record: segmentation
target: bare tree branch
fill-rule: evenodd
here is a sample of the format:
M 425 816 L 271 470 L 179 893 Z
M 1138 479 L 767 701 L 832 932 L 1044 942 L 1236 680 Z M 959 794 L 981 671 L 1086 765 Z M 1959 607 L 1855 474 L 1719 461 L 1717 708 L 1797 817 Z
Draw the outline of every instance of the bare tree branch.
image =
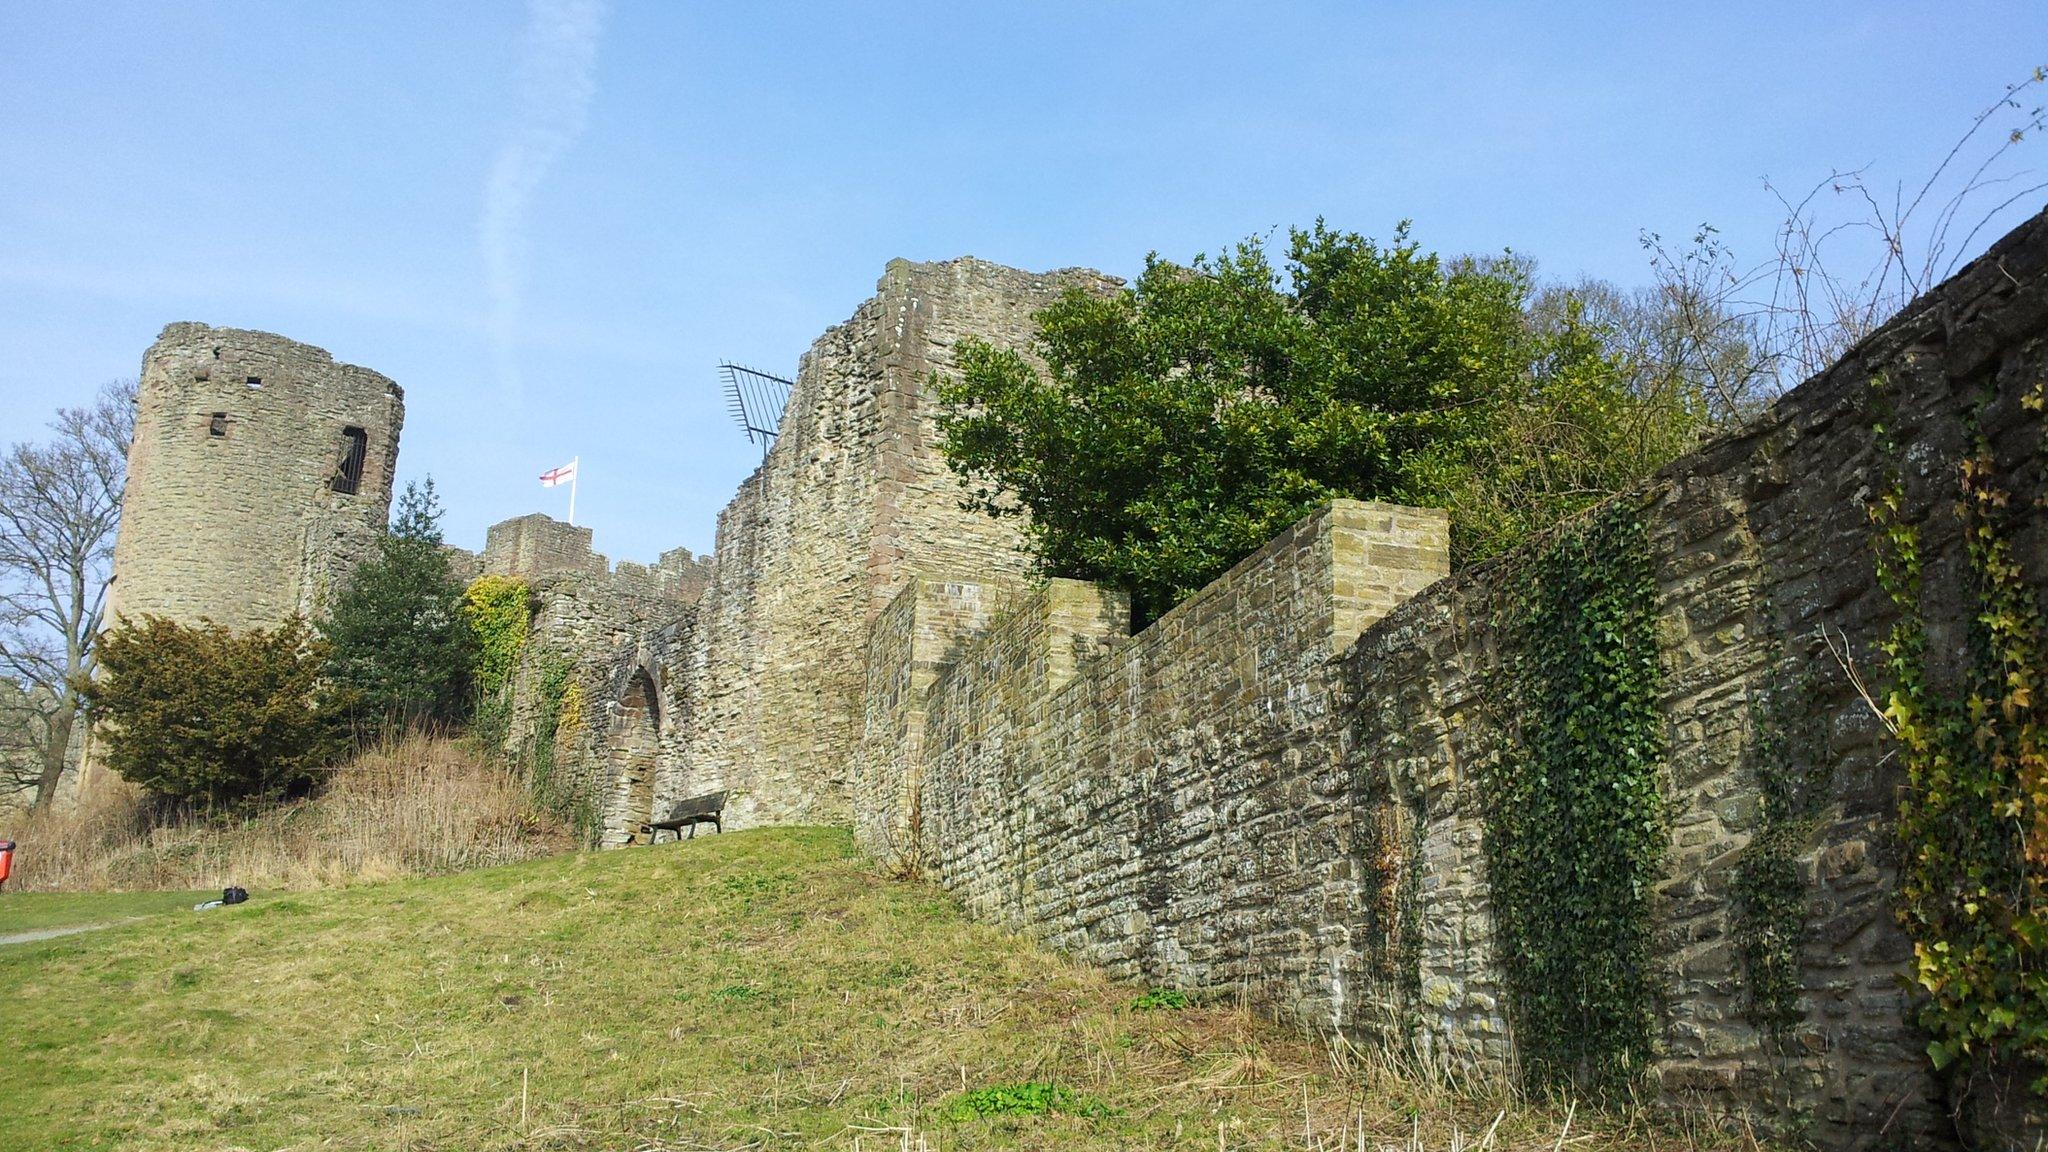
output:
M 17 443 L 0 460 L 0 679 L 0 789 L 35 790 L 38 808 L 49 803 L 71 761 L 80 703 L 73 685 L 92 671 L 122 498 L 127 450 L 133 434 L 136 392 L 132 381 L 104 385 L 92 406 L 59 410 L 47 444 Z

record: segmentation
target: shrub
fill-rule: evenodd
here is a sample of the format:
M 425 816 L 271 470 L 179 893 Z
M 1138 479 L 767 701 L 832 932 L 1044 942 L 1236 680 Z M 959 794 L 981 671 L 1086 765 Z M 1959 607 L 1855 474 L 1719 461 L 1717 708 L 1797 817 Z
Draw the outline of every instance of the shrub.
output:
M 94 721 L 102 726 L 101 739 L 106 764 L 126 779 L 160 795 L 213 807 L 267 799 L 303 789 L 317 779 L 345 747 L 339 707 L 347 703 L 321 684 L 329 649 L 297 617 L 276 628 L 236 632 L 210 622 L 191 628 L 153 615 L 138 623 L 126 620 L 104 637 L 98 678 L 79 686 Z

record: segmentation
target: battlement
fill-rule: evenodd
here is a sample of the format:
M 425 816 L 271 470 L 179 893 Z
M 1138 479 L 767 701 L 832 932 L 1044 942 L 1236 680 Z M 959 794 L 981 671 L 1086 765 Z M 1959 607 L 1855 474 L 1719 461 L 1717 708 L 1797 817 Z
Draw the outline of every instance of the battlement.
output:
M 485 550 L 474 561 L 474 573 L 514 577 L 530 581 L 569 575 L 608 577 L 621 594 L 692 604 L 711 581 L 712 557 L 696 558 L 687 547 L 665 551 L 654 565 L 621 560 L 615 566 L 593 548 L 593 528 L 568 524 L 540 512 L 501 521 L 488 528 Z

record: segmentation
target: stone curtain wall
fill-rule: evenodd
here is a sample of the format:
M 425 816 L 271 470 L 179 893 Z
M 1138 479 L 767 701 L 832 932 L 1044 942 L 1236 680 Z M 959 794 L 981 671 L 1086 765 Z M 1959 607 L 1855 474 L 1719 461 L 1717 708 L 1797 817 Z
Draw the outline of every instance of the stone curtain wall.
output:
M 804 358 L 777 439 L 764 462 L 720 516 L 715 561 L 702 601 L 687 674 L 693 718 L 682 744 L 665 753 L 660 795 L 663 801 L 722 788 L 734 791 L 727 810 L 735 826 L 769 822 L 842 822 L 849 819 L 848 785 L 863 720 L 864 661 L 871 621 L 915 572 L 968 572 L 979 578 L 1021 579 L 1030 568 L 1016 528 L 960 509 L 958 487 L 940 456 L 928 393 L 931 373 L 950 369 L 952 345 L 968 334 L 1020 349 L 1030 342 L 1033 315 L 1069 286 L 1098 290 L 1115 282 L 1088 271 L 1031 274 L 969 258 L 934 264 L 891 261 L 873 298 L 816 342 Z
M 611 847 L 639 841 L 638 825 L 649 820 L 659 763 L 679 759 L 688 735 L 690 706 L 681 688 L 696 621 L 695 604 L 709 578 L 710 558 L 696 560 L 686 548 L 670 550 L 654 566 L 622 562 L 615 567 L 591 548 L 592 530 L 533 513 L 490 526 L 484 555 L 470 558 L 477 572 L 526 580 L 532 591 L 533 616 L 512 682 L 513 697 L 505 750 L 533 770 L 535 745 L 545 720 L 561 703 L 542 698 L 549 684 L 573 685 L 575 705 L 552 739 L 549 797 L 586 810 L 597 843 Z
M 1658 568 L 1672 845 L 1656 910 L 1667 985 L 1659 1076 L 1667 1092 L 1717 1108 L 1745 1107 L 1831 1147 L 1863 1146 L 1884 1130 L 1902 1138 L 1947 1138 L 1943 1086 L 1931 1071 L 1905 982 L 1913 949 L 1892 915 L 1899 846 L 1892 834 L 1904 775 L 1898 752 L 1829 643 L 1883 692 L 1881 642 L 1898 614 L 1876 583 L 1870 505 L 1891 469 L 1901 473 L 1928 566 L 1926 613 L 1944 663 L 1960 664 L 1972 607 L 1954 505 L 1973 423 L 1987 434 L 2002 481 L 2025 499 L 2040 498 L 2044 427 L 2019 401 L 2048 374 L 2048 216 L 2033 221 L 1785 399 L 1752 427 L 1674 465 L 1638 494 Z M 1512 726 L 1491 691 L 1512 562 L 1437 585 L 1366 634 L 1348 658 L 1347 686 L 1357 716 L 1349 762 L 1361 800 L 1415 831 L 1405 862 L 1415 879 L 1417 995 L 1404 1006 L 1426 1046 L 1498 1059 L 1508 1054 L 1490 935 L 1477 779 L 1495 763 Z M 1759 772 L 1811 772 L 1823 787 L 1817 822 L 1794 856 L 1805 886 L 1795 1022 L 1779 1037 L 1757 1024 L 1738 917 L 1738 870 L 1759 828 Z M 2048 533 L 2035 515 L 2016 544 L 2030 584 L 2048 585 Z M 1872 428 L 1887 422 L 1899 448 L 1885 453 Z M 1789 727 L 1768 746 L 1765 725 Z M 1791 747 L 1793 763 L 1765 762 Z
M 1061 580 L 1018 594 L 1007 580 L 920 580 L 900 594 L 872 633 L 856 825 L 865 844 L 925 867 L 980 916 L 1031 931 L 1121 975 L 1208 991 L 1245 988 L 1260 1002 L 1348 1034 L 1406 1040 L 1451 1065 L 1505 1071 L 1516 1055 L 1489 903 L 1482 782 L 1517 735 L 1501 675 L 1527 556 L 1509 557 L 1421 589 L 1442 572 L 1441 522 L 1411 511 L 1340 504 L 1293 529 L 1136 637 L 1123 637 L 1123 605 L 1091 586 Z M 1941 680 L 1959 676 L 1974 606 L 1956 511 L 1959 467 L 1980 430 L 2017 508 L 2043 499 L 2044 426 L 2020 400 L 2048 379 L 2048 214 L 2020 229 L 1739 434 L 1712 444 L 1621 499 L 1642 515 L 1656 568 L 1670 847 L 1652 912 L 1664 965 L 1657 1078 L 1670 1105 L 1746 1111 L 1829 1148 L 1953 1140 L 1949 1088 L 1931 1071 L 1906 979 L 1913 950 L 1892 916 L 1900 848 L 1894 834 L 1904 767 L 1848 668 L 1885 690 L 1879 644 L 1898 615 L 1875 576 L 1870 503 L 1896 473 L 1927 564 L 1923 605 Z M 1789 847 L 1804 895 L 1788 929 L 1798 941 L 1789 1024 L 1763 1027 L 1740 914 L 1739 871 L 1759 853 L 1763 778 L 1795 772 L 1817 782 L 1816 815 Z M 2013 550 L 2037 595 L 2048 582 L 2048 518 L 2021 516 Z
M 969 584 L 922 583 L 902 594 L 871 649 L 870 681 L 881 689 L 868 714 L 870 742 L 890 746 L 908 718 L 923 740 L 906 744 L 901 768 L 876 755 L 865 798 L 886 811 L 862 817 L 861 827 L 900 826 L 918 812 L 920 862 L 978 916 L 1032 931 L 1121 975 L 1216 992 L 1251 983 L 1268 1002 L 1289 1004 L 1318 1024 L 1343 1024 L 1344 989 L 1362 951 L 1345 745 L 1341 651 L 1366 625 L 1448 572 L 1448 524 L 1442 512 L 1340 500 L 1281 536 L 1133 638 L 1127 598 L 1080 581 L 1054 580 L 1023 595 L 1012 609 L 976 633 Z M 958 654 L 936 670 L 925 665 L 949 648 Z
M 353 565 L 372 553 L 387 521 L 403 411 L 403 390 L 372 370 L 335 362 L 328 352 L 269 333 L 178 323 L 168 326 L 144 356 L 139 384 L 137 420 L 114 562 L 110 617 L 158 614 L 188 624 L 205 618 L 236 629 L 275 625 L 294 613 L 315 616 Z M 330 489 L 345 450 L 344 428 L 364 429 L 367 449 L 358 490 L 352 495 Z

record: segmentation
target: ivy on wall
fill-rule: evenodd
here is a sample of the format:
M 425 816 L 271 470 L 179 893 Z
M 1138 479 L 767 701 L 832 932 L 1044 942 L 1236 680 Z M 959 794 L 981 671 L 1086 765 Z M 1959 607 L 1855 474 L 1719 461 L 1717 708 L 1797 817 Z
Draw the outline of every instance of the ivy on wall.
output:
M 495 750 L 503 747 L 510 718 L 511 678 L 526 644 L 532 611 L 529 588 L 522 580 L 487 574 L 468 584 L 460 605 L 476 640 L 472 680 L 477 696 L 474 726 L 484 746 Z
M 534 684 L 532 706 L 533 726 L 518 755 L 527 775 L 528 789 L 540 804 L 567 820 L 584 840 L 593 841 L 600 829 L 597 805 L 588 788 L 562 771 L 563 753 L 572 749 L 574 737 L 583 722 L 584 700 L 582 688 L 575 680 L 573 664 L 552 656 L 541 662 Z
M 585 699 L 570 662 L 543 652 L 535 662 L 531 707 L 532 725 L 516 750 L 516 763 L 525 774 L 528 790 L 535 802 L 567 820 L 585 840 L 594 840 L 599 830 L 598 805 L 586 786 L 562 773 L 562 760 L 584 723 Z M 514 677 L 526 652 L 533 612 L 529 585 L 515 578 L 487 574 L 469 584 L 461 604 L 477 639 L 477 655 L 472 677 L 478 693 L 474 730 L 486 748 L 501 752 L 507 743 L 512 716 Z
M 1798 858 L 1810 843 L 1827 800 L 1831 768 L 1815 679 L 1806 666 L 1787 661 L 1753 705 L 1750 763 L 1757 784 L 1759 824 L 1738 860 L 1733 881 L 1734 931 L 1748 996 L 1746 1015 L 1781 1052 L 1789 1029 L 1799 1021 L 1800 961 L 1806 934 L 1808 887 Z
M 1504 675 L 1516 732 L 1498 769 L 1484 782 L 1488 859 L 1499 944 L 1523 1070 L 1535 1087 L 1574 1085 L 1599 1092 L 1622 1090 L 1645 1069 L 1653 1053 L 1658 985 L 1650 912 L 1669 836 L 1662 788 L 1663 718 L 1658 705 L 1661 671 L 1657 642 L 1655 573 L 1638 507 L 1614 505 L 1565 530 L 1535 555 L 1521 575 Z
M 1915 945 L 1914 977 L 1927 996 L 1919 1018 L 1932 1036 L 1928 1053 L 1937 1069 L 1960 1059 L 1998 1058 L 2048 1066 L 2048 801 L 2048 706 L 2042 699 L 2048 667 L 2048 635 L 2039 598 L 2020 567 L 2011 539 L 2020 511 L 1998 475 L 1989 447 L 1980 439 L 1957 469 L 1959 515 L 1967 573 L 1963 594 L 1968 638 L 1965 666 L 1944 677 L 1930 638 L 1920 527 L 1905 520 L 1903 486 L 1894 473 L 1872 505 L 1881 585 L 1900 613 L 1882 648 L 1893 685 L 1886 711 L 1904 753 L 1908 784 L 1900 806 L 1899 833 L 1903 849 L 1897 916 Z M 2039 388 L 2024 401 L 2034 411 L 2042 406 Z M 1880 425 L 1880 447 L 1897 452 Z M 2048 1075 L 2034 1087 L 2048 1090 Z

